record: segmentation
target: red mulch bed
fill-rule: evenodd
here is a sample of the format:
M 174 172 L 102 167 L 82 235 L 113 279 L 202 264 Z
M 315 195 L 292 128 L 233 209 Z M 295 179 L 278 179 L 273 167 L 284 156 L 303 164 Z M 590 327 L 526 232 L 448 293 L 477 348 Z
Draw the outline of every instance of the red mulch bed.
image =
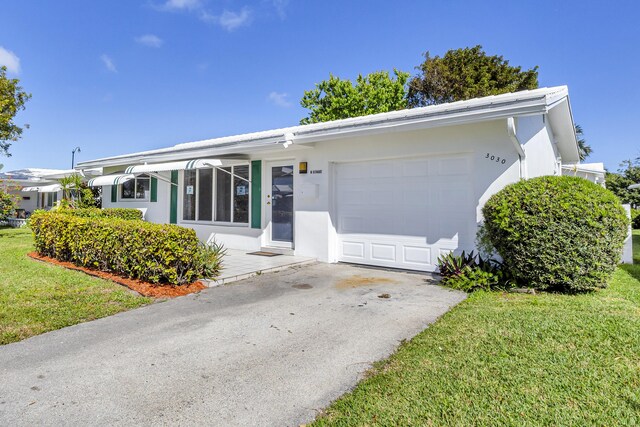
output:
M 89 275 L 112 281 L 118 284 L 125 286 L 134 291 L 144 296 L 158 298 L 172 298 L 198 292 L 207 287 L 199 281 L 185 285 L 154 284 L 135 279 L 128 278 L 115 274 L 98 270 L 94 270 L 74 265 L 73 263 L 60 261 L 49 257 L 39 255 L 37 252 L 31 252 L 26 255 L 33 259 L 61 266 L 70 269 L 84 272 Z

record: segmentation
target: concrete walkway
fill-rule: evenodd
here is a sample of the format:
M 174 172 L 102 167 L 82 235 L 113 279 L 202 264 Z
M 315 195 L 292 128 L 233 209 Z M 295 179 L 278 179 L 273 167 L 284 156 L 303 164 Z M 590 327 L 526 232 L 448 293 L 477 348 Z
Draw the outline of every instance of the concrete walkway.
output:
M 21 342 L 0 347 L 0 425 L 22 426 L 33 425 L 213 425 L 238 426 L 297 425 L 311 421 L 321 409 L 354 386 L 371 363 L 392 353 L 401 340 L 412 337 L 464 298 L 464 294 L 428 284 L 425 276 L 340 265 L 312 264 L 267 274 L 184 297 L 41 335 Z
M 236 281 L 245 279 L 258 274 L 277 271 L 293 266 L 298 266 L 315 262 L 313 258 L 289 255 L 280 255 L 268 257 L 251 254 L 241 250 L 226 249 L 223 263 L 223 267 L 219 277 L 216 280 L 210 281 L 209 286 L 213 286 L 223 284 L 227 284 Z

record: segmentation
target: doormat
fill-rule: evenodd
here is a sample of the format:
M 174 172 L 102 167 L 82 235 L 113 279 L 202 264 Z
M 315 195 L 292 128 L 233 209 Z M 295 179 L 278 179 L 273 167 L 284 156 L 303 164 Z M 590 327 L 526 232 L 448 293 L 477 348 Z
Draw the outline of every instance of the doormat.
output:
M 256 251 L 258 252 L 252 252 L 247 254 L 250 255 L 254 255 L 268 257 L 273 257 L 278 256 L 283 254 L 264 251 Z

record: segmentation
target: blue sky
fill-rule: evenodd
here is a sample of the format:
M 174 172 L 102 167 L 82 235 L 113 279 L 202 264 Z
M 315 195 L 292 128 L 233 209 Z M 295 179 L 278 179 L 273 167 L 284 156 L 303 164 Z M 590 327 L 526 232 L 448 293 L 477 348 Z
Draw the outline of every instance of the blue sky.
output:
M 640 141 L 636 135 L 640 86 L 636 81 L 640 73 L 640 7 L 637 2 L 551 1 L 521 2 L 403 1 L 219 0 L 81 0 L 47 1 L 3 0 L 0 33 L 0 63 L 7 64 L 33 97 L 16 122 L 30 124 L 22 140 L 11 147 L 11 158 L 0 158 L 5 171 L 26 167 L 69 168 L 72 148 L 81 146 L 77 159 L 84 160 L 173 145 L 177 143 L 293 125 L 307 114 L 298 104 L 303 92 L 332 73 L 343 78 L 355 78 L 357 74 L 396 68 L 414 73 L 425 51 L 441 55 L 449 49 L 481 44 L 489 54 L 502 54 L 513 64 L 528 68 L 538 65 L 540 86 L 568 84 L 576 123 L 581 124 L 594 151 L 590 161 L 604 161 L 607 168 L 615 170 L 621 160 L 640 156 Z

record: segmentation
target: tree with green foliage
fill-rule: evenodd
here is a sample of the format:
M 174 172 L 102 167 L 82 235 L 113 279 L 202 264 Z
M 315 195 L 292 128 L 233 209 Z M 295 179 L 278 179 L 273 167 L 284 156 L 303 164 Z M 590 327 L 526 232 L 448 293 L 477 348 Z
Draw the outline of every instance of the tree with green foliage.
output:
M 11 215 L 14 211 L 17 205 L 17 197 L 13 195 L 7 191 L 0 189 L 0 219 L 3 219 Z
M 64 207 L 79 208 L 77 209 L 95 207 L 97 206 L 96 199 L 99 195 L 86 185 L 80 174 L 76 173 L 59 179 L 58 181 L 62 187 L 63 197 L 61 203 Z
M 450 50 L 442 56 L 431 56 L 429 52 L 425 52 L 425 61 L 416 68 L 421 72 L 409 81 L 408 99 L 410 106 L 415 107 L 445 103 L 536 88 L 538 87 L 538 67 L 526 70 L 519 66 L 512 66 L 500 55 L 488 56 L 480 46 Z
M 606 175 L 606 187 L 611 191 L 625 204 L 629 204 L 634 208 L 640 208 L 640 189 L 629 189 L 628 187 L 633 184 L 640 184 L 640 156 L 634 160 L 627 160 L 621 163 L 617 173 L 609 172 Z
M 579 154 L 580 161 L 584 161 L 593 151 L 590 145 L 587 144 L 584 136 L 584 132 L 580 124 L 575 124 L 575 130 L 578 144 Z
M 7 68 L 3 65 L 0 69 L 0 153 L 10 157 L 9 149 L 12 143 L 18 141 L 22 135 L 23 129 L 19 126 L 15 124 L 14 119 L 16 115 L 20 110 L 24 110 L 24 105 L 32 96 L 25 92 L 19 84 L 19 79 L 10 79 L 6 77 Z
M 394 69 L 395 78 L 391 77 L 387 71 L 374 72 L 365 76 L 359 75 L 356 80 L 355 86 L 350 80 L 343 80 L 330 74 L 329 79 L 316 84 L 315 89 L 304 92 L 300 105 L 310 110 L 308 117 L 301 119 L 300 124 L 307 124 L 367 115 L 405 109 L 407 105 L 405 86 L 410 74 Z

